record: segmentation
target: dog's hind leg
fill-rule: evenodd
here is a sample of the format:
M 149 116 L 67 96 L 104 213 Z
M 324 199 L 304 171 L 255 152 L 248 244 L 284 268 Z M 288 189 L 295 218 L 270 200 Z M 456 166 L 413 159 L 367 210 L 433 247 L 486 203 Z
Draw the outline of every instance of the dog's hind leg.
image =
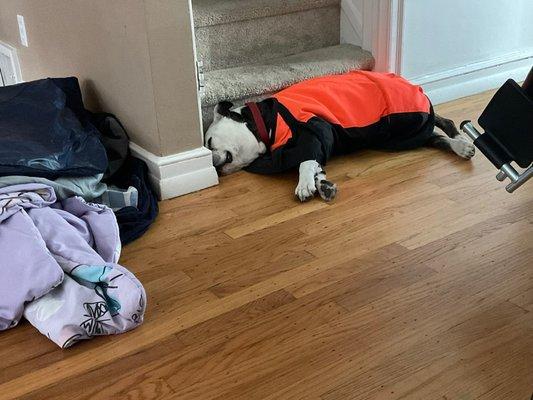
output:
M 452 120 L 442 117 L 436 114 L 435 115 L 435 125 L 443 131 L 447 136 L 451 138 L 455 138 L 460 135 L 460 133 L 457 128 L 455 124 Z
M 438 148 L 446 151 L 450 151 L 465 159 L 469 159 L 473 157 L 475 153 L 475 147 L 472 143 L 465 139 L 461 137 L 451 138 L 434 133 L 436 134 L 428 140 L 427 144 L 428 146 Z

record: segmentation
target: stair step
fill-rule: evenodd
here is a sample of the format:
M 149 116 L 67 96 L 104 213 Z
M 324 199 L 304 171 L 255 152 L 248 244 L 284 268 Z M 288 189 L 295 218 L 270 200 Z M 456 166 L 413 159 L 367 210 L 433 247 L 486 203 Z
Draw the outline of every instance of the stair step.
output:
M 262 12 L 262 16 L 255 19 L 240 19 L 234 22 L 196 27 L 195 32 L 198 58 L 204 62 L 204 67 L 206 71 L 229 68 L 245 65 L 259 63 L 286 56 L 338 44 L 340 36 L 340 8 L 337 1 L 325 7 L 300 10 L 290 13 L 285 12 L 284 8 L 278 9 L 279 15 L 271 15 L 267 12 Z M 317 4 L 316 0 L 305 2 L 306 5 Z M 255 0 L 252 4 L 264 2 Z M 235 3 L 240 1 L 233 0 L 228 3 Z M 226 1 L 220 1 L 226 6 Z
M 193 0 L 193 14 L 195 27 L 201 27 L 210 26 L 266 17 L 269 17 L 335 5 L 340 5 L 340 0 L 293 0 L 289 1 L 285 0 Z
M 329 47 L 298 54 L 274 60 L 258 65 L 251 65 L 207 72 L 205 76 L 206 86 L 202 101 L 202 106 L 212 106 L 223 100 L 230 100 L 256 96 L 267 93 L 273 93 L 293 84 L 310 78 L 332 74 L 338 74 L 358 69 L 371 70 L 374 64 L 374 60 L 371 54 L 358 46 L 347 44 L 343 44 Z
M 237 104 L 241 104 L 249 99 L 255 100 L 267 96 L 295 83 L 311 78 L 333 74 L 339 74 L 359 69 L 370 70 L 374 68 L 374 60 L 371 54 L 360 47 L 348 44 L 342 44 L 281 58 L 257 65 L 251 65 L 221 70 L 216 70 L 205 73 L 206 85 L 205 92 L 202 97 L 202 103 L 204 128 L 208 127 L 212 119 L 212 110 L 214 105 L 223 100 L 229 100 Z

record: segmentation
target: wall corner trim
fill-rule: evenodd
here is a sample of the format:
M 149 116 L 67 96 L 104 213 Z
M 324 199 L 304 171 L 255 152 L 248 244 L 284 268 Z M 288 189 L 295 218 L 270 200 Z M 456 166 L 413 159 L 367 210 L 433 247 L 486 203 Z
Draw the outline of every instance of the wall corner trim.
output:
M 404 0 L 363 0 L 362 18 L 363 48 L 371 52 L 376 60 L 375 70 L 382 72 L 393 72 L 401 75 L 402 38 L 403 34 L 404 8 Z
M 207 148 L 201 147 L 191 150 L 167 156 L 158 156 L 144 149 L 131 141 L 130 148 L 133 155 L 143 160 L 147 163 L 149 170 L 149 177 L 160 199 L 163 200 L 180 196 L 210 187 L 218 184 L 218 176 L 216 170 L 212 164 L 212 154 Z

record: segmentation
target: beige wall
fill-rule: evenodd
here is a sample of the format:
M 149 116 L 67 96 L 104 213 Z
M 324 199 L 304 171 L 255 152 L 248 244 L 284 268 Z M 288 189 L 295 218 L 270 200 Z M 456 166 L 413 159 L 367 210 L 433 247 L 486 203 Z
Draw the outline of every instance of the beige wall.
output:
M 25 81 L 51 76 L 79 76 L 87 107 L 92 109 L 109 111 L 116 114 L 126 126 L 134 142 L 157 155 L 168 155 L 202 146 L 194 68 L 193 47 L 188 0 L 0 0 L 0 39 L 17 48 L 21 64 L 22 76 Z M 16 14 L 24 15 L 28 34 L 29 48 L 20 46 Z

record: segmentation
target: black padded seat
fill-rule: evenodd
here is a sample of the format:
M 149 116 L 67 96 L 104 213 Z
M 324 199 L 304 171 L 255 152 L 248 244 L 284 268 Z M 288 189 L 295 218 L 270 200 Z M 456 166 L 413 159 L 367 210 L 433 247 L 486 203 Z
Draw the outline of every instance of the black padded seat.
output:
M 514 80 L 508 80 L 498 91 L 492 99 L 480 117 L 478 123 L 486 132 L 473 142 L 489 159 L 499 169 L 504 164 L 514 161 L 522 168 L 527 168 L 533 161 L 533 100 Z
M 496 93 L 478 120 L 479 124 L 485 132 L 479 132 L 470 121 L 464 121 L 461 125 L 462 131 L 474 140 L 474 145 L 500 170 L 496 178 L 501 181 L 510 178 L 511 183 L 505 188 L 511 193 L 533 177 L 533 67 L 527 77 L 522 87 L 513 80 L 508 80 Z M 520 173 L 511 165 L 512 161 L 525 170 Z

